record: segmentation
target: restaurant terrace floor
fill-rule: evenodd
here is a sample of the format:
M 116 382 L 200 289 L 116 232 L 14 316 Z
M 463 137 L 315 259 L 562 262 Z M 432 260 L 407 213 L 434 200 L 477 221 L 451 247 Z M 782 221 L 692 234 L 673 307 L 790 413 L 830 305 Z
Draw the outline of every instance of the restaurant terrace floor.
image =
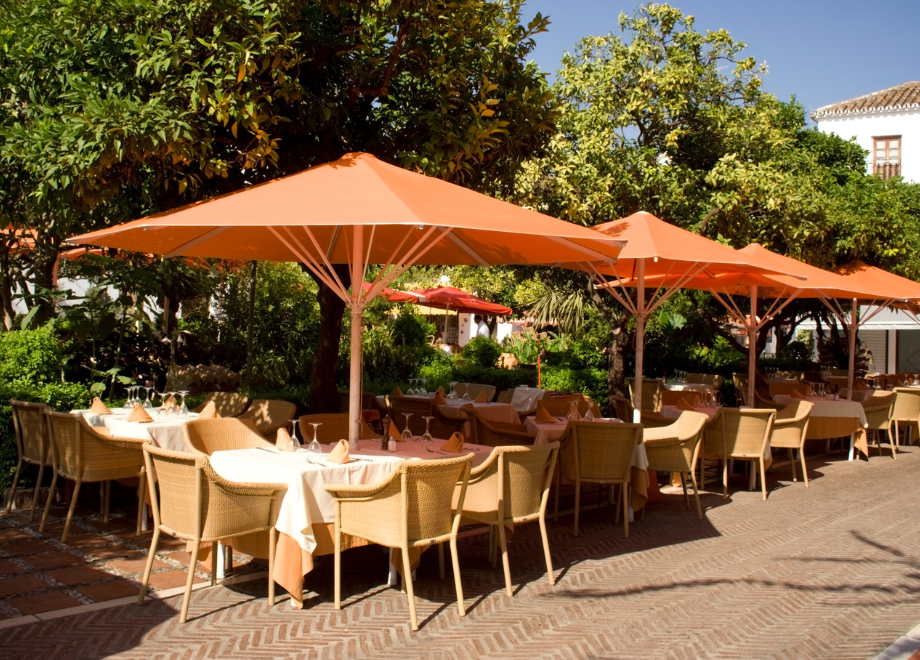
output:
M 810 489 L 791 481 L 788 463 L 777 462 L 768 476 L 771 491 L 766 503 L 736 476 L 728 503 L 718 494 L 703 495 L 704 521 L 687 512 L 678 489 L 663 489 L 665 501 L 650 503 L 645 519 L 632 524 L 629 539 L 613 521 L 612 506 L 583 512 L 580 537 L 573 537 L 570 515 L 548 526 L 557 579 L 555 587 L 546 582 L 538 526 L 526 524 L 516 533 L 509 549 L 516 594 L 505 595 L 501 570 L 490 568 L 484 535 L 460 539 L 460 553 L 467 617 L 458 617 L 452 580 L 439 581 L 436 554 L 423 558 L 416 584 L 420 631 L 410 633 L 405 595 L 385 586 L 387 557 L 378 547 L 357 548 L 344 553 L 344 609 L 336 612 L 332 602 L 332 557 L 324 558 L 306 578 L 304 610 L 292 610 L 282 592 L 268 611 L 265 578 L 246 579 L 263 567 L 239 556 L 232 584 L 206 587 L 206 567 L 199 565 L 200 588 L 194 592 L 187 625 L 177 623 L 186 556 L 178 543 L 161 545 L 151 585 L 158 596 L 136 606 L 137 580 L 150 533 L 135 538 L 131 507 L 105 525 L 88 497 L 66 544 L 59 543 L 59 522 L 40 534 L 25 512 L 0 516 L 0 652 L 3 658 L 191 658 L 196 657 L 415 658 L 835 658 L 873 658 L 920 622 L 920 526 L 915 524 L 920 492 L 916 485 L 920 449 L 906 445 L 896 459 L 873 452 L 871 460 L 850 462 L 841 454 L 809 456 Z

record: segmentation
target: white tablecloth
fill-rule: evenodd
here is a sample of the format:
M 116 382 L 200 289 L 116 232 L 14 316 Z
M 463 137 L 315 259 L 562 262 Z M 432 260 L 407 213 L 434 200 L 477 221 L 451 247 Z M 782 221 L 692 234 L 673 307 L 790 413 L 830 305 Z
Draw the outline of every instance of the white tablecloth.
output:
M 809 416 L 813 417 L 854 418 L 859 420 L 862 426 L 866 427 L 868 423 L 862 404 L 855 401 L 840 400 L 834 401 L 816 397 L 810 397 L 804 400 L 814 403 L 814 406 Z M 787 395 L 777 395 L 773 397 L 776 402 L 782 405 L 787 405 L 798 398 Z
M 198 413 L 189 413 L 188 418 L 176 418 L 146 423 L 132 422 L 127 421 L 127 413 L 114 413 L 110 415 L 98 415 L 87 410 L 73 410 L 83 414 L 89 424 L 95 426 L 104 426 L 110 430 L 113 436 L 147 440 L 151 440 L 156 446 L 175 451 L 186 451 L 182 428 L 186 422 L 198 417 Z M 156 413 L 150 413 L 154 420 L 158 419 Z
M 533 410 L 537 407 L 537 401 L 543 398 L 545 394 L 545 390 L 538 388 L 532 388 L 526 387 L 516 387 L 512 395 L 511 405 L 517 411 L 523 412 Z
M 320 457 L 302 450 L 295 452 L 279 452 L 256 448 L 214 452 L 209 459 L 216 473 L 229 480 L 245 483 L 285 483 L 289 488 L 282 500 L 276 527 L 279 531 L 295 539 L 303 550 L 312 553 L 317 545 L 311 526 L 317 523 L 333 523 L 335 519 L 334 501 L 325 490 L 325 484 L 371 484 L 385 479 L 401 461 L 421 458 L 434 459 L 461 456 L 456 453 L 445 454 L 429 452 L 419 443 L 398 443 L 399 450 L 395 453 L 381 451 L 377 442 L 366 440 L 359 443 L 360 451 L 352 454 L 357 460 L 345 465 L 325 464 Z M 468 452 L 474 454 L 474 465 L 481 463 L 489 455 L 491 448 L 471 445 Z M 438 449 L 445 441 L 436 439 L 432 445 Z M 323 446 L 324 453 L 328 453 L 334 445 Z
M 675 420 L 679 418 L 681 413 L 684 411 L 676 406 L 670 405 L 664 405 L 660 411 L 661 416 L 666 418 Z M 719 408 L 696 407 L 693 411 L 707 414 L 711 419 L 716 413 Z
M 704 392 L 712 392 L 714 391 L 712 386 L 704 383 L 686 383 L 666 382 L 665 385 L 666 389 L 673 391 L 691 391 L 703 393 Z

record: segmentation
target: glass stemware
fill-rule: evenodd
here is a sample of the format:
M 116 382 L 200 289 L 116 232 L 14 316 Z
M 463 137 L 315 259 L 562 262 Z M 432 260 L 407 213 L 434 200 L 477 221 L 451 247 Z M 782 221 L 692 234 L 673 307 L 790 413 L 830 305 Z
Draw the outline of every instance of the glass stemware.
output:
M 577 402 L 573 399 L 570 404 L 570 408 L 566 418 L 571 421 L 578 421 L 581 419 L 581 415 L 579 414 Z
M 450 381 L 449 384 L 450 390 L 447 396 L 448 399 L 454 400 L 457 398 L 456 389 L 457 381 Z
M 313 428 L 313 437 L 311 442 L 308 447 L 308 451 L 311 453 L 318 454 L 322 453 L 322 447 L 318 440 L 318 426 L 322 425 L 322 423 L 312 422 L 310 423 Z
M 430 432 L 430 421 L 435 418 L 431 416 L 425 416 L 421 417 L 426 421 L 426 428 L 424 433 L 421 438 L 421 442 L 426 446 L 430 446 L 432 442 L 432 436 Z
M 412 415 L 412 413 L 402 413 L 406 420 L 405 426 L 401 434 L 402 440 L 406 442 L 412 442 L 413 435 L 409 427 L 409 419 Z
M 142 388 L 146 390 L 146 397 L 142 405 L 144 409 L 149 411 L 152 407 L 150 397 L 150 393 L 152 389 L 152 385 L 146 385 Z
M 423 378 L 421 378 L 422 387 L 421 388 L 421 392 L 423 396 L 427 396 L 428 395 L 427 384 L 427 379 Z
M 291 435 L 290 446 L 291 451 L 296 451 L 301 447 L 301 443 L 299 438 L 297 436 L 297 429 L 299 420 L 295 418 L 288 421 L 292 424 L 292 431 Z
M 178 391 L 181 401 L 178 411 L 179 417 L 185 418 L 189 416 L 189 410 L 185 403 L 185 399 L 189 392 L 186 390 L 182 390 Z
M 592 400 L 586 397 L 587 409 L 582 420 L 591 422 L 595 421 L 595 416 L 592 410 Z

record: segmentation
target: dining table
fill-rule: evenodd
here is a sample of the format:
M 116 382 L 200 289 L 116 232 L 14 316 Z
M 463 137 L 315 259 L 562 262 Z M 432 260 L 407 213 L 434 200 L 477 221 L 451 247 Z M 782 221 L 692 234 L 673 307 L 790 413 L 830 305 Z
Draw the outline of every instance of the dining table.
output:
M 714 393 L 714 389 L 711 385 L 704 383 L 669 382 L 665 382 L 664 387 L 670 391 L 690 391 L 700 393 Z
M 809 417 L 806 439 L 829 439 L 850 436 L 849 460 L 854 460 L 854 448 L 868 456 L 868 441 L 866 433 L 868 422 L 862 402 L 840 399 L 834 399 L 832 394 L 824 397 L 807 397 L 803 399 L 814 404 Z M 789 395 L 775 395 L 773 400 L 782 405 L 788 405 L 799 398 Z
M 91 426 L 107 428 L 113 436 L 151 441 L 156 446 L 174 451 L 186 451 L 183 430 L 183 426 L 188 422 L 198 418 L 198 413 L 189 412 L 187 416 L 167 416 L 154 410 L 147 411 L 154 420 L 150 422 L 136 422 L 126 420 L 130 413 L 117 409 L 110 414 L 98 414 L 86 409 L 75 409 L 70 412 L 82 414 Z
M 330 463 L 324 457 L 334 445 L 323 445 L 321 455 L 301 449 L 291 453 L 271 448 L 253 448 L 214 452 L 210 458 L 211 466 L 220 476 L 233 481 L 247 483 L 284 483 L 288 488 L 282 499 L 275 528 L 279 531 L 272 578 L 290 593 L 292 608 L 303 608 L 303 577 L 313 569 L 315 557 L 334 553 L 334 532 L 335 510 L 334 501 L 324 488 L 326 484 L 368 484 L 385 480 L 400 463 L 407 460 L 436 459 L 472 454 L 474 466 L 481 464 L 489 455 L 492 448 L 465 443 L 462 452 L 448 452 L 441 449 L 446 440 L 434 439 L 430 445 L 419 442 L 397 442 L 397 452 L 382 451 L 377 440 L 359 440 L 358 450 L 350 453 L 351 459 L 347 464 Z M 263 532 L 223 540 L 225 544 L 243 553 L 258 557 L 268 557 L 268 534 Z M 343 549 L 367 545 L 367 541 L 346 535 L 343 540 Z M 198 560 L 204 560 L 211 549 L 203 548 Z

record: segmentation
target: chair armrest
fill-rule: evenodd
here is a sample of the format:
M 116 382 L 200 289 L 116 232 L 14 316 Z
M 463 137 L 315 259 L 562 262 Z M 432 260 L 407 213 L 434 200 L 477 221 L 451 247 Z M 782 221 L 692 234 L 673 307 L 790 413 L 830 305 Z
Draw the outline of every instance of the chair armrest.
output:
M 272 483 L 247 483 L 230 481 L 222 477 L 215 471 L 208 461 L 204 466 L 204 470 L 210 480 L 222 489 L 231 495 L 244 496 L 275 496 L 285 493 L 288 487 L 286 484 Z
M 398 478 L 400 468 L 396 468 L 388 477 L 374 484 L 361 484 L 357 485 L 345 484 L 327 484 L 323 487 L 334 499 L 341 500 L 364 500 L 371 499 L 391 486 L 393 480 Z
M 643 440 L 643 443 L 647 449 L 651 449 L 671 447 L 681 446 L 693 439 L 682 439 L 672 436 L 671 437 L 659 438 L 654 438 L 647 440 Z

